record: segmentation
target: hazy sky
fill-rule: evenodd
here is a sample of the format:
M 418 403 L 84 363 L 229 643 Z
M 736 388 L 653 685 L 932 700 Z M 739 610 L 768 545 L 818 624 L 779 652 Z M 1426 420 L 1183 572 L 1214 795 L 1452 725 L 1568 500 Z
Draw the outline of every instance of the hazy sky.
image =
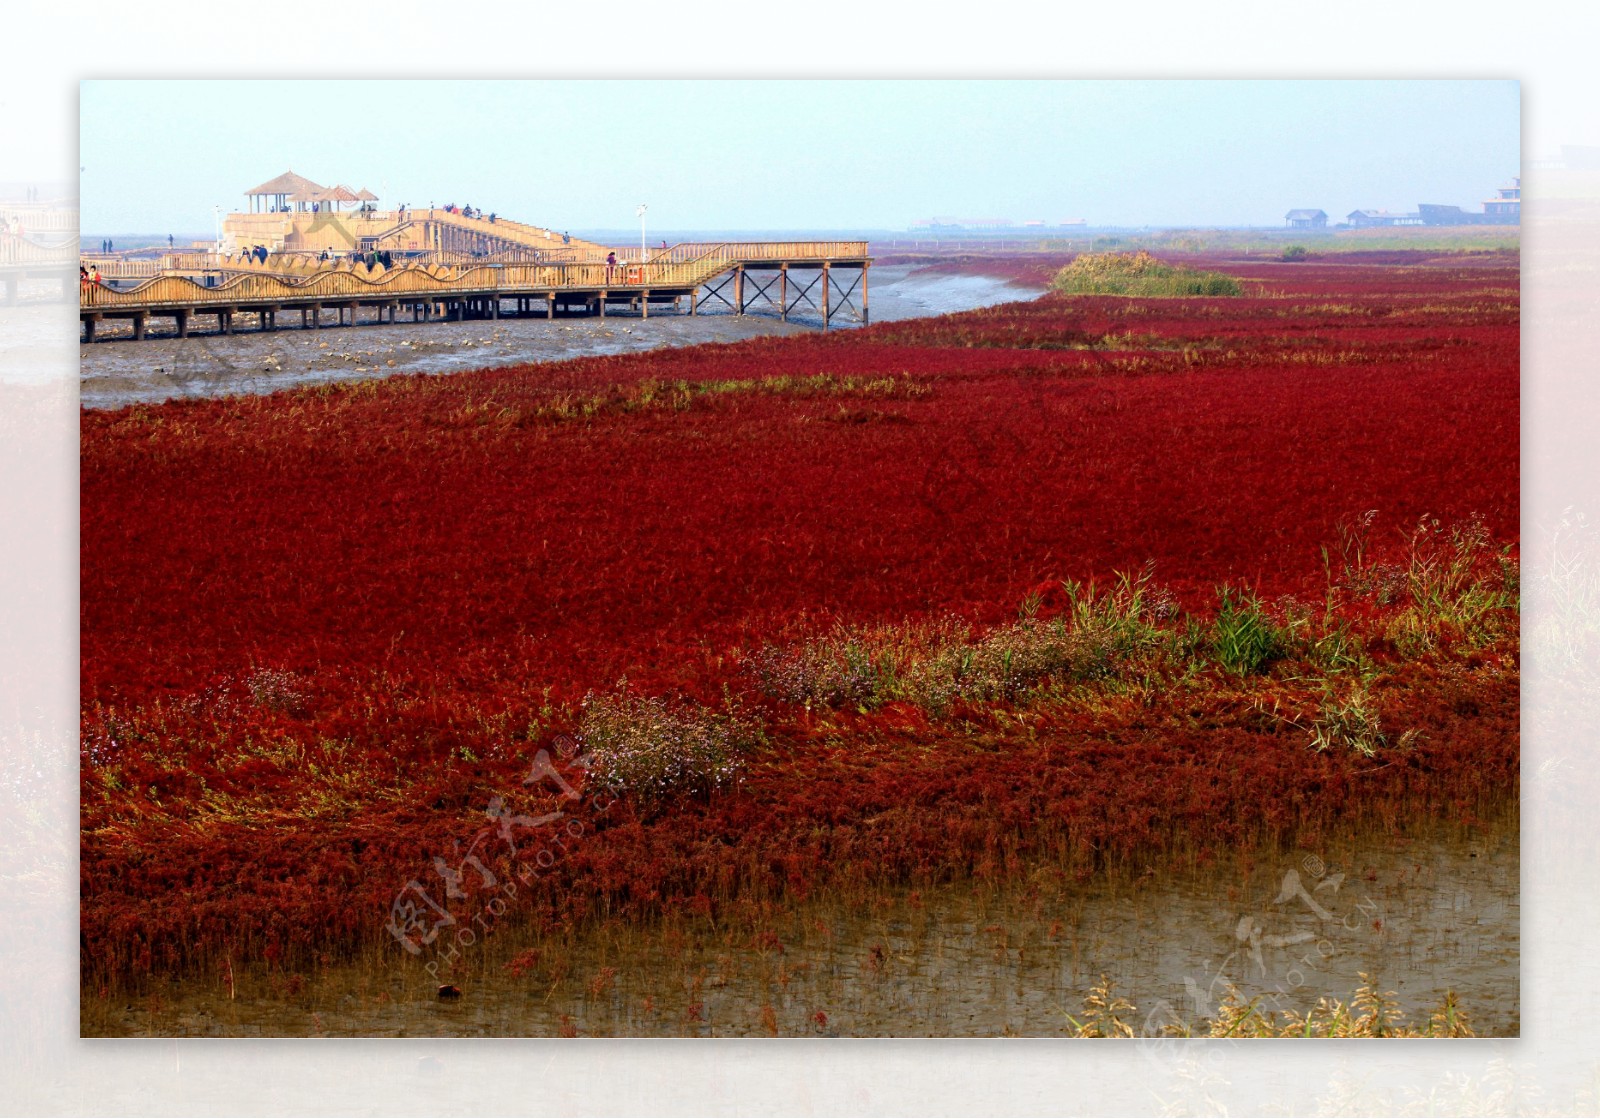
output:
M 80 88 L 82 229 L 87 233 L 210 234 L 213 208 L 244 209 L 243 191 L 290 168 L 318 182 L 371 188 L 387 204 L 467 203 L 535 223 L 573 229 L 636 229 L 635 208 L 644 201 L 654 229 L 903 228 L 934 215 L 1056 222 L 1081 217 L 1096 225 L 1279 225 L 1290 207 L 1324 208 L 1337 221 L 1357 207 L 1410 211 L 1421 201 L 1475 208 L 1519 170 L 1519 85 L 1513 81 L 709 81 L 397 82 L 85 81 Z

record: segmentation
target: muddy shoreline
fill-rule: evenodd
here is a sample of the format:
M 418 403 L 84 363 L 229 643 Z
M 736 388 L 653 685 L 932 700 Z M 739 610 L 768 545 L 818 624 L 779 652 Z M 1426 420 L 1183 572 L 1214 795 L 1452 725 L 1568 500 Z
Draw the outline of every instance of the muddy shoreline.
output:
M 798 316 L 785 324 L 758 303 L 750 315 L 656 313 L 647 321 L 634 314 L 580 319 L 511 318 L 459 323 L 391 324 L 300 330 L 295 316 L 284 316 L 282 329 L 267 333 L 193 334 L 188 338 L 156 337 L 137 342 L 117 336 L 132 333 L 126 322 L 107 322 L 98 333 L 106 341 L 80 345 L 80 399 L 84 408 L 108 409 L 185 398 L 267 393 L 313 385 L 421 373 L 452 373 L 488 367 L 647 351 L 655 349 L 816 332 L 821 323 L 814 317 Z M 983 275 L 956 275 L 902 266 L 872 269 L 870 306 L 872 322 L 920 318 L 1037 297 L 1042 290 Z M 834 330 L 854 325 L 835 318 Z
M 1088 990 L 1104 976 L 1138 1009 L 1127 1017 L 1138 1036 L 1157 1038 L 1174 1029 L 1197 1029 L 1227 999 L 1256 999 L 1265 1011 L 1308 1010 L 1323 997 L 1347 1002 L 1368 975 L 1416 1026 L 1453 990 L 1479 1036 L 1511 1037 L 1520 1031 L 1519 841 L 1515 807 L 1485 827 L 1462 830 L 1423 823 L 1407 835 L 1328 838 L 1313 849 L 1246 853 L 1209 866 L 1168 865 L 1145 877 L 1045 889 L 967 882 L 886 889 L 861 898 L 823 897 L 779 908 L 751 926 L 656 921 L 644 927 L 541 937 L 532 927 L 508 927 L 465 949 L 438 976 L 397 950 L 301 976 L 270 973 L 167 981 L 131 1000 L 84 992 L 85 1036 L 1048 1036 L 1066 1033 Z M 464 992 L 458 1001 L 438 1000 L 440 978 Z

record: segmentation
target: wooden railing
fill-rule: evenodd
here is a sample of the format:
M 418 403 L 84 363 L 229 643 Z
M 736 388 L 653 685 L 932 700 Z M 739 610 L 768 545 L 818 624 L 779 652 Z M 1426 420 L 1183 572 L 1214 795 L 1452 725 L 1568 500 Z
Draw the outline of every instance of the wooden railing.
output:
M 102 277 L 109 279 L 141 279 L 154 277 L 162 274 L 161 262 L 153 260 L 102 260 L 94 262 L 94 266 Z
M 0 205 L 0 228 L 9 225 L 12 218 L 16 218 L 25 232 L 77 232 L 80 214 L 77 209 L 64 209 L 48 206 L 10 203 Z
M 411 297 L 418 298 L 573 289 L 618 289 L 693 286 L 728 267 L 724 262 L 708 261 L 679 264 L 616 266 L 590 263 L 538 265 L 514 264 L 453 269 L 448 267 L 399 267 L 368 278 L 355 271 L 334 268 L 301 279 L 279 274 L 238 274 L 211 288 L 182 275 L 163 275 L 121 292 L 93 284 L 80 285 L 81 308 L 149 308 L 352 299 L 375 300 Z
M 517 222 L 497 215 L 493 223 L 486 217 L 468 217 L 458 212 L 454 213 L 440 209 L 407 212 L 408 219 L 433 221 L 475 233 L 525 245 L 531 248 L 556 251 L 576 251 L 600 249 L 602 259 L 605 249 L 590 242 L 574 239 L 564 242 L 559 232 Z
M 0 265 L 20 266 L 43 266 L 58 265 L 65 269 L 70 267 L 75 251 L 72 245 L 50 246 L 36 244 L 24 237 L 0 233 Z
M 613 266 L 597 260 L 543 263 L 474 261 L 455 266 L 439 263 L 426 266 L 408 263 L 389 269 L 370 270 L 346 259 L 310 272 L 299 271 L 311 263 L 311 254 L 275 254 L 261 265 L 221 265 L 223 281 L 210 287 L 183 275 L 161 273 L 123 292 L 92 284 L 81 285 L 80 304 L 83 308 L 182 307 L 348 299 L 375 300 L 571 290 L 616 290 L 694 287 L 740 263 L 755 260 L 865 259 L 867 242 L 730 242 L 677 245 L 647 262 L 620 262 Z M 156 262 L 126 262 L 101 268 L 105 278 L 133 278 L 109 268 L 153 266 Z

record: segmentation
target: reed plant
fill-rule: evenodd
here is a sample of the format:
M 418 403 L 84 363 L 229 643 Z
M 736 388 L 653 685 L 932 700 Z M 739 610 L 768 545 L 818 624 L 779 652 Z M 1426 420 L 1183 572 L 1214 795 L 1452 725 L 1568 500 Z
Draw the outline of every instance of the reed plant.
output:
M 1132 253 L 1084 253 L 1058 272 L 1052 282 L 1053 289 L 1068 295 L 1108 295 L 1154 297 L 1195 296 L 1240 296 L 1243 290 L 1236 279 L 1223 273 L 1185 267 L 1164 262 L 1142 249 Z

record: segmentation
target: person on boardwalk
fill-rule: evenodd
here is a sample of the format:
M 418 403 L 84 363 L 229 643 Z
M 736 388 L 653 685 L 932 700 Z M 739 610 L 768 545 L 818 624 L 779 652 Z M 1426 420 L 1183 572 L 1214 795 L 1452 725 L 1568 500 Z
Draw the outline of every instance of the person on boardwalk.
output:
M 617 264 L 617 259 L 614 252 L 609 252 L 606 261 L 606 279 L 608 284 L 612 281 L 614 270 Z

